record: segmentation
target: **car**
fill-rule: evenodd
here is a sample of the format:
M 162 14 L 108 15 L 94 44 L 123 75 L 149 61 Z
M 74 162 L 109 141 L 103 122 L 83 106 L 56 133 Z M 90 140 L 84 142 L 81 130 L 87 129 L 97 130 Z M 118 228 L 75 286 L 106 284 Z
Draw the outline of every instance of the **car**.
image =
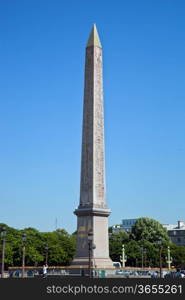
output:
M 28 276 L 26 277 L 34 277 L 34 271 L 30 270 L 28 270 L 26 275 Z
M 139 276 L 138 272 L 136 271 L 132 271 L 131 270 L 130 275 L 135 276 Z
M 18 278 L 22 277 L 22 271 L 18 270 L 16 270 L 12 272 L 11 277 Z
M 165 274 L 164 278 L 176 278 L 176 272 L 175 271 L 171 271 L 169 272 L 166 274 Z
M 149 272 L 151 271 L 141 270 L 137 272 L 139 273 L 137 274 L 144 276 L 149 275 Z
M 121 268 L 121 263 L 119 262 L 113 262 L 113 266 L 117 268 Z
M 149 271 L 149 273 L 152 279 L 153 278 L 158 278 L 159 277 L 159 273 L 156 271 Z
M 122 275 L 126 277 L 127 277 L 132 273 L 130 271 L 126 270 L 116 270 L 115 274 L 118 275 Z
M 185 274 L 180 270 L 178 270 L 175 274 L 175 278 L 184 278 L 185 276 Z

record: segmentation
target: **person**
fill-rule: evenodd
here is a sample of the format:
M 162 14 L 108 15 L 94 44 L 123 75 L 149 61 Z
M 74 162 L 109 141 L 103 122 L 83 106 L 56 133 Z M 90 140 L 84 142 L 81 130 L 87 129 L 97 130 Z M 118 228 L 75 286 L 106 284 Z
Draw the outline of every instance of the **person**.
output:
M 154 278 L 158 278 L 159 276 L 158 272 L 156 271 L 154 271 Z
M 46 264 L 47 265 L 43 265 L 43 278 L 46 278 L 47 277 L 47 273 L 48 265 Z

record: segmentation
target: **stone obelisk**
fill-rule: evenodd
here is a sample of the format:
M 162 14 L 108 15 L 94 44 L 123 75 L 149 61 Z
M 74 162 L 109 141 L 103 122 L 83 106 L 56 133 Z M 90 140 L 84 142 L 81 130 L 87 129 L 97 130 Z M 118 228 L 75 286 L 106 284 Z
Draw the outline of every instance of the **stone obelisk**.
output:
M 96 27 L 96 25 L 94 25 L 90 34 L 86 49 L 85 72 L 84 102 L 83 113 L 83 127 L 82 146 L 81 169 L 80 198 L 80 203 L 78 207 L 74 212 L 77 216 L 77 250 L 72 265 L 88 265 L 89 255 L 89 246 L 88 235 L 91 234 L 92 238 L 92 245 L 97 246 L 92 252 L 92 263 L 93 267 L 102 268 L 108 268 L 113 266 L 112 262 L 109 256 L 108 223 L 108 217 L 111 211 L 107 208 L 105 190 L 105 169 L 104 146 L 104 115 L 103 92 L 102 65 L 102 48 Z

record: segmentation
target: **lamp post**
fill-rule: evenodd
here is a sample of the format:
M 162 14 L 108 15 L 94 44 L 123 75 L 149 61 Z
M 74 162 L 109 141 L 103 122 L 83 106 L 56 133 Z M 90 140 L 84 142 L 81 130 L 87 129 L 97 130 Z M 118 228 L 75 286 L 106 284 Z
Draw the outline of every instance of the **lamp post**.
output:
M 93 232 L 91 231 L 89 232 L 88 233 L 88 247 L 89 261 L 89 277 L 91 277 L 91 246 L 93 238 Z
M 47 243 L 45 247 L 46 255 L 45 260 L 45 264 L 48 265 L 48 252 L 49 248 Z
M 160 239 L 157 243 L 159 246 L 159 257 L 160 271 L 160 278 L 162 278 L 162 242 Z
M 22 252 L 22 278 L 26 277 L 25 276 L 25 247 L 26 237 L 26 233 L 23 233 L 22 236 L 22 241 L 23 245 Z
M 88 233 L 88 245 L 89 261 L 89 277 L 92 277 L 91 269 L 92 267 L 92 252 L 96 247 L 95 243 L 94 245 L 93 242 L 93 232 L 91 231 L 89 232 Z
M 4 278 L 4 264 L 5 256 L 5 252 L 6 238 L 5 240 L 6 236 L 6 231 L 4 228 L 1 233 L 2 241 L 2 259 L 1 274 L 1 278 Z
M 170 248 L 168 245 L 167 250 L 167 254 L 166 261 L 168 265 L 168 270 L 172 269 L 171 268 L 172 258 L 170 252 Z
M 120 260 L 122 263 L 122 268 L 125 268 L 125 263 L 127 260 L 127 256 L 125 254 L 125 248 L 123 243 L 122 248 L 122 256 L 120 256 Z
M 143 271 L 144 261 L 144 247 L 143 246 L 140 248 L 141 252 L 141 267 Z
M 147 253 L 147 249 L 145 248 L 143 249 L 144 255 L 144 268 L 146 268 L 146 263 Z
M 92 261 L 93 255 L 93 251 L 96 247 L 96 246 L 93 242 L 91 245 L 91 264 L 92 266 L 96 268 L 95 263 L 94 261 L 94 266 L 93 265 L 93 259 Z M 91 277 L 94 277 L 94 269 L 92 273 L 91 271 Z
M 35 255 L 33 255 L 34 266 L 37 267 L 38 263 L 37 260 L 37 256 Z

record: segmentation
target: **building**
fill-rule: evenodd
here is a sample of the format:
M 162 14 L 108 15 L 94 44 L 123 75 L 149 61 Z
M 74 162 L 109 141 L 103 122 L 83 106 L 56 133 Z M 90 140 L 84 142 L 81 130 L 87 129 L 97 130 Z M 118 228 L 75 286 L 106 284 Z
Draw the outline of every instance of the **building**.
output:
M 123 218 L 122 223 L 121 225 L 114 225 L 112 228 L 112 232 L 116 232 L 122 230 L 124 230 L 126 232 L 130 232 L 132 228 L 132 226 L 136 223 L 137 219 L 124 219 Z
M 164 224 L 163 227 L 167 229 L 168 236 L 170 237 L 171 241 L 177 245 L 178 246 L 185 246 L 185 223 L 182 221 L 177 221 L 179 222 L 175 225 L 168 224 Z
M 122 227 L 124 231 L 129 232 L 131 231 L 133 225 L 136 223 L 137 219 L 123 219 L 122 222 Z

